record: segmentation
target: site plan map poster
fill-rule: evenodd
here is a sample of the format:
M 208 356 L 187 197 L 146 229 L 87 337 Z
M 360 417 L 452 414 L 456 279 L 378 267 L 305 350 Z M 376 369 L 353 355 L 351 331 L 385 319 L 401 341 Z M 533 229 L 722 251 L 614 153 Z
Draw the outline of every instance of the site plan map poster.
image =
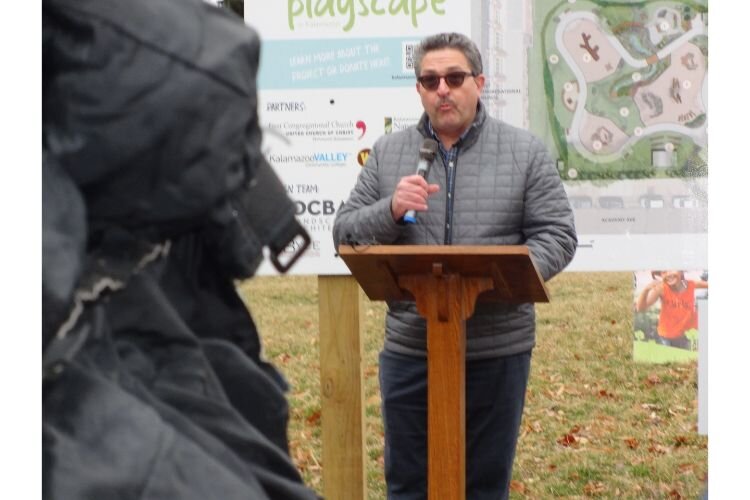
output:
M 662 1 L 534 0 L 534 46 L 529 56 L 531 129 L 544 139 L 558 161 L 558 167 L 575 212 L 580 248 L 571 269 L 701 268 L 707 265 L 707 116 L 708 18 L 706 1 Z
M 706 267 L 707 239 L 707 1 L 525 0 L 368 0 L 364 1 L 308 0 L 269 2 L 254 0 L 245 2 L 245 19 L 262 37 L 261 67 L 258 77 L 260 122 L 264 130 L 263 150 L 297 207 L 297 216 L 312 235 L 312 247 L 291 270 L 297 274 L 349 274 L 334 252 L 331 231 L 336 211 L 349 195 L 372 144 L 381 134 L 395 132 L 416 123 L 422 112 L 411 57 L 414 45 L 423 37 L 441 31 L 457 31 L 469 35 L 481 49 L 487 81 L 482 98 L 490 115 L 538 134 L 550 149 L 574 208 L 580 247 L 569 270 L 620 270 Z M 273 272 L 265 263 L 259 272 Z

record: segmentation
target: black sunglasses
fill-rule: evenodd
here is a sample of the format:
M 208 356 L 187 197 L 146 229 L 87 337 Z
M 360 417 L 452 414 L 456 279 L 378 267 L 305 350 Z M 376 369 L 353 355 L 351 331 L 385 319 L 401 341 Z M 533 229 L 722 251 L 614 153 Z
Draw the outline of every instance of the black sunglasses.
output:
M 469 76 L 473 77 L 476 76 L 473 72 L 452 72 L 442 76 L 430 74 L 431 75 L 424 75 L 417 78 L 417 80 L 426 90 L 433 91 L 438 88 L 441 79 L 444 79 L 448 87 L 452 89 L 460 87 L 463 83 L 466 77 Z

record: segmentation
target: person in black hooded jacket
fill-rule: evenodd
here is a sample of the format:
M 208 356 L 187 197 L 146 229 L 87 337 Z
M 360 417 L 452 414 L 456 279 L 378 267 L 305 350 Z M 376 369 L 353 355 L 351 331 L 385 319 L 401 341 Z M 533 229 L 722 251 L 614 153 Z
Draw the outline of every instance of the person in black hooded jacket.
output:
M 312 499 L 317 495 L 304 485 L 288 454 L 286 382 L 276 369 L 260 357 L 261 341 L 251 316 L 234 287 L 234 280 L 252 276 L 268 243 L 278 250 L 290 235 L 300 231 L 288 200 L 261 156 L 255 89 L 260 44 L 256 34 L 230 13 L 196 0 L 140 0 L 122 3 L 111 0 L 43 0 L 43 430 L 43 498 L 201 499 Z M 258 210 L 261 195 L 275 200 L 275 228 L 258 224 L 271 216 Z M 271 186 L 260 193 L 252 188 L 259 179 Z

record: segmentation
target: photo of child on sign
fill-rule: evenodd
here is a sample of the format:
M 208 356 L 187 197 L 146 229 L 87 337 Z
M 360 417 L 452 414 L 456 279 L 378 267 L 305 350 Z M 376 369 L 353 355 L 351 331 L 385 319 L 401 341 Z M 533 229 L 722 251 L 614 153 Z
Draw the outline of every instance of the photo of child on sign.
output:
M 707 299 L 708 274 L 704 271 L 667 270 L 669 271 L 645 271 L 635 273 L 634 309 L 634 360 L 639 361 L 651 361 L 660 362 L 696 359 L 698 347 L 698 309 L 696 300 Z

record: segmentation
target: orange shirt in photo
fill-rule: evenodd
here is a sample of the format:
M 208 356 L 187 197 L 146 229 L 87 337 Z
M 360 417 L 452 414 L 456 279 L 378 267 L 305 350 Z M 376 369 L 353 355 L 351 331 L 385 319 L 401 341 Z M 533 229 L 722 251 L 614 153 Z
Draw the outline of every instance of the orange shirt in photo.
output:
M 695 307 L 695 282 L 691 281 L 687 281 L 687 288 L 679 292 L 675 292 L 672 288 L 664 284 L 661 296 L 661 310 L 657 327 L 658 333 L 662 338 L 673 339 L 682 336 L 686 330 L 697 328 L 698 323 Z

